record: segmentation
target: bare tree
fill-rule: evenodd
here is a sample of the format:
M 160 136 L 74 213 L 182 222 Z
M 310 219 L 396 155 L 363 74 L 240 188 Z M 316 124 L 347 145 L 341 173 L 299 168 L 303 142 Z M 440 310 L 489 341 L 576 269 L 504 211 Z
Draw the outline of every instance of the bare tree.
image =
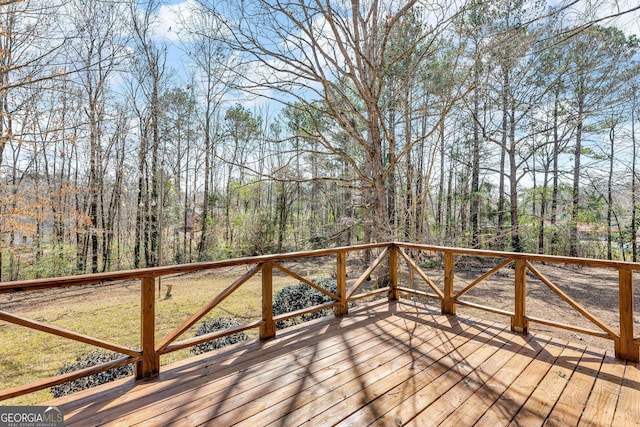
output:
M 215 157 L 215 144 L 220 137 L 219 120 L 223 101 L 230 88 L 234 75 L 231 71 L 235 68 L 234 58 L 223 40 L 227 37 L 222 23 L 215 14 L 210 13 L 212 6 L 215 2 L 200 0 L 191 8 L 187 10 L 189 15 L 180 19 L 181 28 L 187 39 L 182 45 L 192 63 L 194 76 L 193 81 L 198 90 L 203 96 L 200 112 L 200 125 L 203 131 L 204 147 L 204 169 L 202 201 L 201 235 L 198 247 L 199 258 L 206 257 L 208 246 L 209 226 L 211 211 L 210 200 L 213 164 Z
M 19 1 L 5 1 L 0 6 L 0 166 L 2 163 L 5 145 L 12 136 L 17 134 L 17 129 L 13 129 L 12 116 L 28 101 L 18 95 L 20 89 L 56 79 L 74 72 L 59 57 L 61 49 L 68 41 L 49 17 L 59 13 L 63 1 L 53 1 L 45 2 L 30 0 Z
M 386 1 L 340 3 L 299 0 L 283 2 L 261 0 L 239 1 L 230 0 L 218 4 L 219 19 L 225 23 L 228 33 L 234 35 L 225 42 L 241 56 L 243 79 L 237 87 L 254 94 L 271 98 L 301 110 L 310 117 L 326 117 L 332 122 L 332 127 L 314 126 L 315 129 L 327 129 L 322 133 L 314 132 L 314 128 L 306 129 L 307 133 L 320 144 L 319 154 L 339 157 L 349 165 L 357 177 L 353 184 L 362 187 L 367 215 L 365 231 L 367 241 L 383 241 L 395 237 L 389 215 L 388 182 L 398 164 L 417 141 L 432 133 L 435 125 L 424 134 L 413 138 L 406 146 L 398 147 L 394 132 L 397 121 L 386 119 L 391 106 L 398 98 L 389 94 L 389 75 L 396 65 L 401 66 L 405 75 L 412 75 L 434 52 L 429 49 L 416 49 L 420 45 L 429 46 L 437 42 L 451 22 L 451 13 L 444 6 L 414 0 L 402 5 Z M 406 24 L 409 13 L 425 13 L 419 31 L 403 44 L 394 43 L 394 31 Z M 341 131 L 346 134 L 354 146 L 354 150 L 344 150 L 336 142 Z M 428 13 L 430 22 L 439 22 L 434 26 L 426 25 Z
M 144 250 L 145 262 L 147 266 L 158 266 L 160 190 L 160 110 L 159 98 L 164 81 L 166 68 L 166 47 L 153 38 L 153 31 L 160 1 L 151 0 L 144 3 L 142 12 L 138 10 L 138 2 L 130 1 L 130 15 L 132 19 L 133 37 L 136 47 L 135 73 L 138 86 L 131 92 L 137 114 L 140 133 L 140 142 L 138 160 L 138 205 L 134 264 L 138 267 L 140 263 L 139 249 L 141 243 Z
M 577 226 L 581 209 L 580 183 L 584 145 L 589 134 L 589 127 L 597 116 L 616 94 L 621 82 L 619 78 L 621 65 L 626 64 L 630 54 L 630 48 L 624 35 L 619 29 L 594 26 L 572 38 L 568 46 L 566 60 L 566 66 L 570 69 L 569 80 L 570 107 L 575 125 L 575 142 L 573 148 L 574 165 L 573 170 L 573 185 L 571 209 L 571 218 L 569 242 L 570 246 L 569 256 L 578 256 L 578 248 L 579 244 Z
M 86 212 L 92 223 L 78 234 L 83 241 L 79 246 L 78 270 L 83 271 L 90 252 L 90 269 L 93 273 L 98 272 L 100 252 L 109 248 L 105 234 L 112 233 L 112 224 L 106 217 L 114 218 L 115 213 L 107 211 L 118 206 L 104 202 L 105 195 L 104 177 L 106 166 L 109 161 L 110 153 L 105 151 L 106 144 L 104 135 L 110 119 L 109 114 L 110 81 L 126 55 L 125 42 L 121 36 L 125 33 L 123 16 L 126 11 L 120 3 L 104 2 L 75 2 L 68 5 L 68 16 L 71 23 L 70 27 L 78 37 L 74 37 L 69 44 L 68 57 L 78 62 L 77 82 L 82 102 L 89 148 L 89 173 L 87 186 L 88 190 Z M 104 261 L 108 258 L 109 254 L 103 253 Z M 103 261 L 103 269 L 107 267 Z

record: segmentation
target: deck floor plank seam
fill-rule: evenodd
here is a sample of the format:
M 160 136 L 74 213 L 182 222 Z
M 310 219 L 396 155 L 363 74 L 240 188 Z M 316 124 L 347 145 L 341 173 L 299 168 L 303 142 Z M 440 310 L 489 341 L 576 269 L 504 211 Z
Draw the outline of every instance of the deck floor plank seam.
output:
M 100 414 L 101 418 L 90 420 L 99 422 L 113 414 L 105 411 L 110 408 L 112 413 L 116 413 L 124 420 L 134 423 L 142 421 L 140 411 L 136 411 L 140 406 L 140 402 L 133 402 L 135 396 L 146 396 L 151 392 L 154 396 L 155 401 L 145 407 L 151 410 L 150 406 L 162 405 L 165 398 L 174 401 L 176 397 L 180 395 L 186 399 L 191 399 L 194 395 L 201 391 L 201 387 L 211 387 L 207 390 L 211 393 L 222 390 L 231 390 L 235 393 L 241 392 L 237 387 L 233 387 L 240 375 L 245 380 L 249 379 L 256 375 L 262 375 L 266 377 L 263 382 L 268 381 L 273 374 L 275 368 L 285 367 L 290 368 L 294 367 L 294 363 L 303 363 L 302 360 L 295 360 L 311 355 L 314 342 L 322 342 L 318 336 L 314 340 L 310 340 L 306 347 L 299 349 L 299 353 L 286 353 L 277 357 L 264 360 L 260 359 L 260 363 L 253 363 L 251 358 L 236 365 L 227 366 L 228 374 L 220 378 L 212 385 L 206 370 L 195 379 L 188 382 L 168 382 L 160 380 L 155 382 L 156 388 L 141 390 L 137 395 L 133 395 L 126 403 L 130 405 L 130 411 L 126 412 L 123 402 L 113 402 L 110 406 L 101 408 Z M 339 338 L 322 343 L 321 349 L 323 357 L 328 357 L 336 353 L 336 345 L 340 343 Z M 353 330 L 353 340 L 366 342 L 368 338 L 375 336 L 375 333 L 363 334 L 361 330 L 357 335 Z M 397 325 L 393 322 L 388 322 L 381 326 L 389 329 L 390 334 L 403 330 L 401 326 Z M 164 413 L 175 408 L 170 406 L 164 406 L 157 412 Z M 129 412 L 135 414 L 128 418 L 124 417 Z M 78 422 L 84 422 L 88 421 L 79 419 Z M 397 319 L 397 322 L 402 322 L 402 319 Z M 284 376 L 288 372 L 282 372 Z M 267 364 L 270 369 L 266 370 Z M 76 422 L 73 418 L 71 421 Z
M 362 304 L 342 318 L 327 317 L 281 331 L 273 340 L 246 342 L 164 366 L 161 374 L 152 380 L 124 381 L 91 389 L 43 404 L 63 407 L 66 425 L 153 426 L 159 425 L 264 426 L 394 425 L 489 426 L 575 426 L 580 425 L 615 426 L 638 425 L 640 412 L 640 364 L 616 360 L 604 351 L 535 334 L 522 335 L 511 332 L 507 325 L 468 317 L 440 314 L 438 309 L 416 302 L 378 302 Z
M 302 361 L 301 366 L 295 367 L 290 364 L 282 365 L 291 371 L 277 371 L 271 370 L 266 373 L 268 378 L 272 379 L 267 386 L 269 390 L 260 390 L 263 396 L 254 396 L 250 392 L 256 392 L 261 384 L 251 382 L 247 387 L 247 392 L 243 397 L 236 394 L 227 396 L 222 401 L 203 390 L 198 390 L 204 392 L 198 399 L 206 399 L 207 403 L 203 405 L 196 401 L 190 400 L 188 405 L 199 408 L 197 411 L 190 412 L 188 416 L 192 419 L 197 418 L 198 414 L 209 411 L 211 407 L 217 404 L 215 413 L 220 416 L 250 402 L 255 406 L 260 404 L 260 398 L 271 401 L 277 398 L 276 393 L 286 393 L 290 383 L 296 383 L 304 380 L 314 372 L 319 372 L 323 376 L 336 374 L 335 369 L 344 370 L 350 366 L 344 364 L 340 366 L 338 362 L 348 360 L 366 352 L 367 354 L 362 356 L 363 359 L 373 359 L 380 354 L 390 350 L 386 342 L 392 340 L 391 334 L 402 331 L 402 327 L 391 330 L 380 330 L 385 332 L 386 340 L 382 340 L 375 334 L 371 334 L 370 338 L 362 343 L 360 348 L 356 346 L 349 349 L 342 348 L 338 342 L 335 346 L 337 354 L 341 356 L 340 360 L 325 359 Z M 147 421 L 160 423 L 164 423 L 166 419 L 173 418 L 166 410 L 161 416 Z M 241 416 L 248 416 L 252 414 L 244 408 Z M 288 354 L 287 356 L 298 358 L 299 354 Z M 185 422 L 174 418 L 171 422 Z M 294 371 L 301 371 L 298 376 Z M 331 371 L 321 372 L 327 369 Z M 250 377 L 244 380 L 250 381 Z
M 547 343 L 544 339 L 537 345 L 531 345 L 530 342 L 537 339 L 533 336 L 528 336 L 525 344 L 493 375 L 484 382 L 477 391 L 450 414 L 440 425 L 447 426 L 472 425 L 476 423 L 504 392 L 510 383 L 515 380 L 531 361 L 534 358 L 539 354 Z M 516 337 L 523 338 L 523 337 L 516 335 Z
M 616 412 L 612 424 L 614 426 L 618 426 L 633 425 L 633 423 L 640 423 L 640 364 L 637 363 L 627 362 L 624 372 L 624 379 L 622 380 L 620 393 L 616 408 Z
M 199 377 L 206 376 L 210 378 L 214 375 L 222 376 L 238 369 L 239 363 L 243 363 L 250 366 L 269 362 L 274 354 L 279 354 L 283 346 L 290 345 L 294 347 L 303 348 L 315 340 L 320 342 L 320 346 L 330 346 L 334 341 L 342 339 L 342 334 L 359 334 L 358 329 L 354 330 L 354 326 L 373 323 L 381 317 L 389 317 L 381 310 L 383 304 L 374 304 L 368 307 L 363 307 L 346 317 L 341 318 L 339 324 L 327 324 L 320 319 L 313 321 L 308 325 L 298 325 L 287 329 L 280 334 L 278 340 L 261 341 L 258 339 L 252 340 L 241 347 L 225 348 L 174 363 L 167 367 L 156 377 L 150 380 L 145 380 L 135 383 L 135 393 L 152 392 L 146 388 L 155 388 L 159 382 L 163 388 L 170 387 L 173 381 L 182 384 L 191 374 Z M 89 389 L 75 394 L 57 399 L 57 403 L 66 405 L 70 412 L 77 408 L 84 410 L 83 406 L 93 402 L 93 392 Z M 119 381 L 103 386 L 107 389 L 121 389 L 129 387 L 134 381 L 131 379 Z M 308 338 L 309 328 L 314 322 L 320 325 L 315 337 Z M 121 390 L 115 390 L 116 394 Z
M 279 416 L 283 416 L 291 411 L 290 403 L 285 399 L 274 400 L 270 398 L 270 409 L 268 414 L 255 414 L 241 421 L 240 425 L 255 425 L 255 423 L 265 424 L 274 421 Z M 304 402 L 310 401 L 313 397 L 319 393 L 324 394 L 321 390 L 328 387 L 336 387 L 335 385 L 329 386 L 324 382 L 327 380 L 317 382 L 306 388 L 299 391 L 303 395 L 296 399 L 296 404 L 300 405 Z M 379 365 L 395 355 L 390 352 L 385 352 L 374 359 L 368 353 L 365 357 L 369 360 L 359 365 L 359 370 L 361 371 L 367 368 L 367 364 Z M 335 383 L 341 379 L 346 382 L 353 376 L 352 372 L 341 370 L 330 378 L 331 382 Z M 415 334 L 415 338 L 418 338 L 424 342 L 435 336 L 437 332 L 432 330 L 424 329 L 419 334 Z
M 547 373 L 553 364 L 558 358 L 567 343 L 561 346 L 552 345 L 552 341 L 548 341 L 538 354 L 536 358 L 531 360 L 501 395 L 477 422 L 477 426 L 488 426 L 508 425 L 533 392 L 536 386 Z
M 611 426 L 614 417 L 623 376 L 624 378 L 625 363 L 612 357 L 607 355 L 587 401 L 587 405 L 579 421 L 578 426 Z M 640 419 L 636 421 L 640 423 Z
M 461 371 L 457 382 L 444 392 L 440 392 L 442 387 L 435 387 L 432 394 L 427 392 L 432 385 L 428 385 L 420 392 L 424 395 L 431 394 L 430 399 L 421 399 L 421 406 L 413 417 L 409 417 L 407 425 L 437 425 L 446 419 L 452 412 L 472 395 L 490 378 L 518 353 L 520 349 L 528 344 L 528 337 L 522 337 L 522 341 L 515 340 L 503 343 L 500 347 L 496 347 L 494 353 L 487 359 L 477 364 L 471 362 L 467 368 L 467 372 Z M 375 425 L 388 425 L 395 421 L 403 421 L 408 419 L 404 413 L 405 406 L 401 402 L 391 411 L 387 412 L 385 416 L 375 421 Z M 513 334 L 506 329 L 501 335 L 514 339 Z
M 598 354 L 586 349 L 568 382 L 545 421 L 545 426 L 553 427 L 576 426 L 579 421 L 595 382 L 596 374 L 600 372 L 601 365 L 604 361 L 604 353 Z
M 386 358 L 377 357 L 373 354 L 365 354 L 363 352 L 356 354 L 352 354 L 350 364 L 360 370 L 365 370 L 370 367 L 372 369 L 381 364 Z M 216 412 L 216 424 L 225 425 L 232 420 L 238 421 L 252 412 L 248 408 L 244 407 L 240 407 L 231 412 Z M 278 398 L 269 394 L 265 393 L 261 398 L 250 402 L 250 407 L 254 408 L 257 406 L 269 404 L 270 406 L 277 404 Z M 381 353 L 388 358 L 393 358 L 403 354 L 403 350 L 400 348 L 402 344 L 397 338 L 393 338 L 394 345 Z M 204 421 L 213 416 L 211 413 L 207 413 L 206 408 L 198 411 L 198 414 L 190 414 L 189 420 L 200 419 L 196 417 L 203 415 Z M 353 374 L 350 372 L 329 376 L 326 380 L 336 381 L 346 375 Z M 321 365 L 312 368 L 316 371 L 320 370 L 325 367 Z M 296 383 L 303 382 L 305 377 L 296 379 Z M 261 416 L 261 425 L 267 421 Z M 324 385 L 324 381 L 318 381 L 317 384 Z M 305 394 L 307 396 L 310 394 L 308 390 Z M 231 405 L 239 403 L 234 401 Z M 347 351 L 351 354 L 351 349 Z M 429 333 L 431 331 L 422 331 Z
M 577 364 L 584 352 L 585 347 L 575 347 L 571 345 L 566 345 L 562 351 L 556 362 L 539 383 L 511 422 L 510 426 L 534 425 L 541 420 L 546 420 L 552 410 L 555 403 L 564 390 L 575 370 Z
M 459 359 L 464 359 L 467 355 L 471 354 L 494 336 L 495 331 L 487 332 L 493 325 L 486 325 L 474 337 L 450 337 L 421 358 L 426 362 L 426 366 L 420 366 L 406 365 L 386 370 L 382 366 L 377 377 L 365 376 L 352 382 L 356 393 L 351 394 L 331 407 L 331 411 L 320 412 L 316 415 L 309 418 L 304 423 L 311 426 L 320 425 L 333 425 L 339 423 L 345 414 L 350 415 L 357 410 L 364 407 L 372 411 L 376 411 L 375 406 L 371 405 L 378 397 L 401 384 L 407 387 L 413 387 L 416 376 L 428 377 L 434 380 L 446 372 L 447 367 L 455 365 Z M 294 419 L 294 424 L 298 424 L 298 420 Z M 459 353 L 457 358 L 455 352 Z

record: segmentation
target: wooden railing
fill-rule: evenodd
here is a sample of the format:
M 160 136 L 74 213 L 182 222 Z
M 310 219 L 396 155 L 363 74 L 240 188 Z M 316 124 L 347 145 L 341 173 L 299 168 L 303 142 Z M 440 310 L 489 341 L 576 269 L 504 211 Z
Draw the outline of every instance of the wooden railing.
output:
M 640 337 L 634 337 L 634 304 L 633 271 L 640 270 L 640 263 L 601 260 L 555 256 L 453 248 L 401 243 L 393 244 L 413 271 L 429 285 L 435 293 L 425 293 L 402 287 L 398 290 L 440 300 L 442 312 L 446 314 L 456 314 L 457 304 L 511 317 L 511 330 L 521 333 L 528 333 L 529 323 L 533 322 L 612 340 L 615 347 L 615 354 L 618 358 L 637 362 L 640 358 Z M 606 268 L 618 270 L 619 334 L 577 302 L 555 284 L 534 266 L 532 262 Z M 536 317 L 527 314 L 526 306 L 527 296 L 527 271 L 535 276 L 554 293 L 582 316 L 596 326 L 599 330 L 589 329 L 567 324 L 553 320 Z M 461 298 L 470 290 L 494 274 L 512 264 L 514 271 L 514 308 L 510 311 L 472 302 Z M 474 280 L 464 288 L 456 292 L 454 288 L 454 272 L 455 256 L 467 256 L 500 259 L 498 264 Z M 406 253 L 407 250 L 414 253 L 426 251 L 441 254 L 444 258 L 444 284 L 442 292 L 432 281 L 415 263 Z
M 456 315 L 457 306 L 466 306 L 510 317 L 512 330 L 521 333 L 528 333 L 530 321 L 613 340 L 616 357 L 637 362 L 640 356 L 640 337 L 634 337 L 633 271 L 640 269 L 640 264 L 634 263 L 442 247 L 403 243 L 375 244 L 191 264 L 142 269 L 129 271 L 5 283 L 0 284 L 0 293 L 9 293 L 97 284 L 111 281 L 140 280 L 141 312 L 140 348 L 131 348 L 26 318 L 0 309 L 0 320 L 123 354 L 122 358 L 103 364 L 0 391 L 0 400 L 26 394 L 134 362 L 136 378 L 150 377 L 160 372 L 160 356 L 172 352 L 257 327 L 261 339 L 270 339 L 276 335 L 276 322 L 311 312 L 331 308 L 337 316 L 348 315 L 349 302 L 386 293 L 392 301 L 406 294 L 439 300 L 443 314 Z M 230 267 L 239 265 L 252 266 L 249 270 L 176 328 L 156 343 L 156 279 L 164 276 Z M 602 267 L 618 271 L 619 318 L 619 332 L 615 331 L 571 298 L 536 268 L 534 262 Z M 250 279 L 261 273 L 262 319 L 239 326 L 191 338 L 179 340 L 182 335 Z M 571 307 L 596 326 L 599 330 L 588 329 L 528 315 L 526 308 L 527 271 L 534 275 Z M 328 296 L 332 302 L 301 310 L 273 316 L 273 272 L 274 268 Z M 515 268 L 513 311 L 471 302 L 463 298 L 467 292 L 500 270 L 511 265 Z M 281 264 L 291 260 L 335 255 L 335 272 L 337 291 L 333 293 Z M 459 291 L 454 288 L 455 256 L 467 256 L 500 259 L 499 263 Z M 347 257 L 351 252 L 379 251 L 379 255 L 364 272 L 347 287 Z M 416 262 L 417 255 L 425 252 L 438 254 L 443 260 L 443 283 L 439 286 Z M 417 275 L 432 290 L 428 292 L 401 285 L 400 259 L 405 262 L 412 278 Z M 358 292 L 376 269 L 380 269 L 386 259 L 383 275 L 388 277 L 387 286 L 364 292 Z

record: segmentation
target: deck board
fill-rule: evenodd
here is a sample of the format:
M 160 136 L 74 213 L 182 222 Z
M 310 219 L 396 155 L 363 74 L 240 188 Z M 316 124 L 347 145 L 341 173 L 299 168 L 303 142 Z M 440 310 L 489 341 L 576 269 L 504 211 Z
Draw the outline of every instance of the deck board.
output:
M 611 425 L 616 409 L 618 397 L 620 393 L 622 379 L 624 374 L 625 363 L 615 359 L 608 355 L 605 359 L 590 395 L 585 409 L 579 422 L 579 426 L 594 426 Z
M 508 425 L 521 408 L 523 406 L 552 366 L 564 348 L 563 344 L 557 345 L 550 341 L 545 344 L 536 357 L 522 371 L 518 377 L 513 380 L 500 396 L 478 421 L 475 425 L 482 426 L 489 426 Z
M 360 354 L 365 359 L 358 363 L 358 359 L 352 360 L 359 365 L 357 370 L 349 369 L 339 371 L 334 367 L 335 373 L 325 380 L 315 381 L 309 387 L 300 389 L 300 395 L 293 400 L 289 399 L 272 402 L 268 414 L 260 413 L 243 420 L 239 425 L 266 425 L 284 418 L 292 418 L 294 411 L 298 411 L 306 405 L 312 405 L 316 412 L 326 409 L 330 409 L 335 403 L 331 396 L 327 396 L 327 392 L 340 387 L 341 392 L 339 399 L 344 397 L 348 392 L 350 381 L 355 383 L 351 385 L 357 392 L 360 388 L 357 381 L 366 373 L 376 370 L 384 372 L 388 363 L 401 356 L 406 357 L 406 353 L 398 348 L 401 343 L 397 342 L 386 351 L 376 355 L 369 352 Z M 428 342 L 436 336 L 433 332 L 425 329 L 411 334 L 412 341 L 418 340 L 422 342 Z M 421 351 L 423 346 L 416 346 L 415 351 Z
M 405 332 L 404 328 L 398 327 L 394 324 L 394 328 L 384 327 L 377 328 L 377 333 L 371 331 L 366 335 L 368 339 L 359 345 L 344 348 L 339 342 L 332 347 L 338 357 L 324 358 L 316 355 L 311 351 L 312 347 L 282 357 L 295 357 L 295 362 L 281 365 L 281 369 L 274 369 L 270 364 L 263 367 L 263 373 L 267 381 L 256 381 L 255 377 L 242 379 L 246 384 L 241 393 L 236 393 L 220 400 L 218 398 L 205 393 L 201 398 L 207 401 L 190 400 L 188 404 L 178 410 L 186 413 L 185 417 L 167 411 L 148 421 L 163 425 L 195 425 L 209 421 L 211 412 L 217 414 L 216 421 L 223 425 L 239 421 L 246 417 L 263 412 L 266 407 L 270 407 L 279 402 L 294 398 L 303 391 L 306 397 L 310 392 L 306 389 L 313 384 L 323 385 L 323 381 L 352 375 L 353 371 L 349 369 L 353 364 L 357 364 L 361 370 L 379 363 L 390 355 L 402 355 L 403 351 L 397 348 L 400 344 L 390 337 Z M 300 357 L 302 352 L 308 357 Z M 261 424 L 266 421 L 261 417 Z
M 455 372 L 459 375 L 468 369 L 468 366 L 473 364 L 474 360 L 479 361 L 485 359 L 495 352 L 495 347 L 489 343 L 496 335 L 494 330 L 487 329 L 462 345 L 458 346 L 455 352 L 443 355 L 437 362 L 437 364 L 421 372 L 415 372 L 409 380 L 405 380 L 386 392 L 373 402 L 344 420 L 344 425 L 366 425 L 372 422 L 381 423 L 404 423 L 423 406 L 430 399 L 432 394 L 426 392 L 429 386 L 432 390 L 438 389 L 443 390 L 460 377 L 456 375 L 447 375 L 448 372 Z M 408 401 L 412 401 L 412 405 L 402 405 Z M 440 390 L 435 392 L 438 396 L 442 394 Z M 504 334 L 504 329 L 498 332 Z
M 499 336 L 507 340 L 501 346 L 497 345 L 485 344 L 486 351 L 492 351 L 491 356 L 483 361 L 479 359 L 467 358 L 461 368 L 453 370 L 459 373 L 459 379 L 452 375 L 447 375 L 448 382 L 453 385 L 443 393 L 443 387 L 436 387 L 432 384 L 428 385 L 431 390 L 429 404 L 423 399 L 423 404 L 417 416 L 411 420 L 410 425 L 422 426 L 427 425 L 437 425 L 448 419 L 452 412 L 477 391 L 482 384 L 502 368 L 514 355 L 514 351 L 525 344 L 525 340 L 518 344 L 508 341 L 510 333 L 505 330 Z M 405 410 L 406 415 L 401 413 L 404 409 L 403 402 L 399 402 L 396 408 L 375 423 L 388 425 L 391 421 L 401 419 L 410 414 Z M 507 346 L 511 347 L 508 352 L 500 350 L 507 350 Z
M 626 363 L 624 378 L 621 384 L 621 388 L 614 419 L 612 423 L 613 426 L 622 426 L 640 423 L 640 402 L 638 399 L 638 390 L 640 390 L 640 367 L 636 364 Z
M 381 414 L 385 406 L 379 403 L 379 397 L 390 391 L 401 387 L 398 391 L 401 395 L 410 396 L 420 389 L 421 383 L 435 380 L 444 374 L 449 366 L 455 366 L 458 360 L 472 354 L 485 342 L 490 339 L 491 335 L 486 329 L 478 329 L 476 325 L 464 325 L 469 327 L 464 329 L 465 334 L 449 335 L 455 331 L 447 332 L 445 340 L 438 339 L 418 347 L 414 350 L 408 351 L 406 356 L 394 360 L 395 363 L 382 365 L 371 372 L 361 376 L 347 385 L 349 393 L 345 393 L 331 408 L 331 411 L 323 411 L 314 416 L 313 407 L 307 408 L 303 413 L 308 420 L 306 424 L 311 426 L 320 425 L 333 425 L 339 423 L 345 415 L 359 408 L 368 414 L 377 415 Z M 286 417 L 280 425 L 289 425 L 290 420 L 297 424 L 305 419 Z M 345 424 L 352 425 L 367 425 L 356 420 Z M 326 395 L 323 400 L 332 397 Z
M 533 392 L 511 422 L 512 426 L 530 425 L 540 419 L 547 418 L 566 386 L 574 371 L 575 365 L 562 363 L 563 360 L 575 360 L 580 358 L 584 352 L 584 348 L 568 345 L 563 348 L 558 359 L 537 386 Z
M 390 303 L 383 301 L 361 305 L 346 317 L 322 319 L 279 332 L 277 338 L 262 342 L 256 340 L 202 355 L 165 367 L 157 378 L 141 381 L 125 380 L 88 390 L 46 403 L 64 407 L 66 426 L 109 425 L 177 425 L 311 426 L 334 425 L 457 425 L 532 425 L 630 425 L 640 419 L 640 371 L 637 364 L 621 362 L 602 351 L 543 336 L 513 334 L 507 324 L 440 314 L 438 309 L 410 302 Z

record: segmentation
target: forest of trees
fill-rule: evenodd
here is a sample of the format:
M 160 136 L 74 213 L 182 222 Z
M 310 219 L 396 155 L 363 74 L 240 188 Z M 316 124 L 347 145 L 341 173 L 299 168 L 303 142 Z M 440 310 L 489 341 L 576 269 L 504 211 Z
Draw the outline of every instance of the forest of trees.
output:
M 616 21 L 640 8 L 618 8 L 614 0 L 596 9 L 593 2 L 517 0 L 466 0 L 352 1 L 190 0 L 167 5 L 155 0 L 0 0 L 0 281 L 115 270 L 392 240 L 501 250 L 637 260 L 640 85 L 639 40 Z M 166 13 L 173 12 L 173 26 L 166 28 Z

